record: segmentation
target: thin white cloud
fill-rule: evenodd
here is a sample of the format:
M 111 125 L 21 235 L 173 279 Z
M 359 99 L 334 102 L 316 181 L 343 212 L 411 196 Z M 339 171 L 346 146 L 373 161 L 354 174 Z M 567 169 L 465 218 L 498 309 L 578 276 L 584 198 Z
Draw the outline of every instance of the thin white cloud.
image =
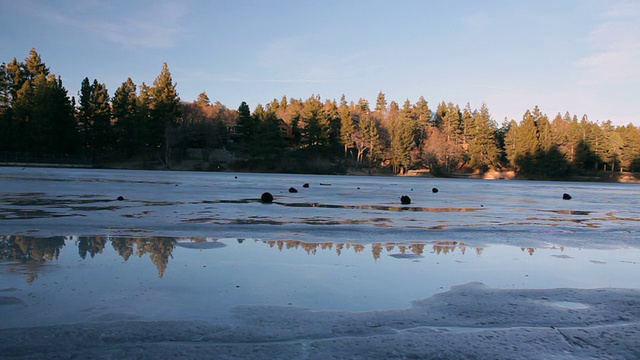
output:
M 262 47 L 257 54 L 256 57 L 257 63 L 266 68 L 280 68 L 284 66 L 288 67 L 295 66 L 297 67 L 302 65 L 307 58 L 302 50 L 302 39 L 298 37 L 289 37 L 275 40 L 269 42 Z
M 474 12 L 465 16 L 463 19 L 463 22 L 466 26 L 468 31 L 482 31 L 495 24 L 495 19 L 489 13 L 480 11 L 478 12 Z
M 246 83 L 329 83 L 341 81 L 336 79 L 294 79 L 261 79 L 239 78 L 226 78 L 222 80 L 227 82 Z
M 489 90 L 506 91 L 511 91 L 511 89 L 507 87 L 497 85 L 487 84 L 473 84 L 469 86 L 473 87 L 471 88 L 485 89 Z
M 296 36 L 269 40 L 263 46 L 258 48 L 256 55 L 256 64 L 260 67 L 259 72 L 269 74 L 272 79 L 266 80 L 256 80 L 261 82 L 300 83 L 323 83 L 343 81 L 356 78 L 365 74 L 370 74 L 379 69 L 380 65 L 372 64 L 371 60 L 376 58 L 369 55 L 364 50 L 348 51 L 336 57 L 337 50 L 330 45 L 318 43 L 318 39 L 315 35 L 305 36 Z M 261 76 L 254 76 L 255 79 Z
M 594 85 L 611 84 L 618 82 L 640 81 L 640 20 L 640 2 L 622 2 L 616 3 L 602 15 L 603 21 L 593 29 L 587 39 L 591 52 L 588 56 L 581 59 L 578 64 L 584 71 L 581 83 L 587 85 Z
M 108 10 L 109 5 L 104 3 L 90 2 L 71 11 L 66 11 L 54 9 L 43 9 L 39 15 L 46 19 L 57 23 L 75 28 L 79 31 L 91 33 L 99 38 L 128 47 L 169 48 L 177 44 L 179 36 L 182 32 L 182 26 L 183 18 L 188 12 L 182 3 L 167 2 L 157 3 L 158 5 L 142 8 L 133 11 L 129 8 L 123 9 L 121 14 L 113 15 L 111 19 L 105 20 L 105 14 Z

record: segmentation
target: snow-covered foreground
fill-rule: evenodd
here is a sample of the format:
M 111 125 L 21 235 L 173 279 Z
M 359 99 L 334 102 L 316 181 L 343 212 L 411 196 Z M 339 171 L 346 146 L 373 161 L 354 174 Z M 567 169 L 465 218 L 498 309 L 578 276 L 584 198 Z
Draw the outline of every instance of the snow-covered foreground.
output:
M 278 359 L 588 359 L 592 358 L 633 359 L 640 358 L 640 290 L 600 289 L 496 290 L 479 283 L 469 283 L 416 302 L 409 309 L 365 312 L 314 311 L 310 309 L 272 306 L 239 306 L 234 309 L 234 323 L 216 323 L 201 321 L 144 321 L 109 319 L 86 323 L 0 330 L 0 352 L 4 358 L 46 358 L 50 359 L 83 358 L 135 358 L 139 359 L 178 358 L 244 359 L 249 358 Z
M 284 359 L 379 358 L 583 359 L 587 358 L 640 359 L 640 194 L 637 185 L 326 176 L 0 168 L 0 358 L 280 358 Z M 266 190 L 274 194 L 274 204 L 259 203 L 260 194 Z M 399 204 L 402 194 L 412 197 L 409 205 Z M 571 193 L 572 200 L 562 200 L 562 193 Z

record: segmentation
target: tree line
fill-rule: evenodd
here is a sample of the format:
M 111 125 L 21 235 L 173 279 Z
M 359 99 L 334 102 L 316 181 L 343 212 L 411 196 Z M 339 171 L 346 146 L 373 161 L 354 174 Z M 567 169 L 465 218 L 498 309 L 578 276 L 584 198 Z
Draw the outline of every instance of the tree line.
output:
M 224 166 L 236 170 L 343 173 L 349 169 L 376 170 L 399 174 L 415 169 L 428 169 L 432 174 L 444 176 L 463 171 L 511 170 L 529 177 L 558 178 L 597 171 L 640 171 L 640 130 L 633 125 L 615 126 L 609 121 L 593 122 L 585 115 L 580 118 L 567 112 L 550 118 L 537 107 L 525 111 L 522 119 L 496 123 L 484 102 L 479 109 L 442 101 L 432 110 L 424 96 L 414 103 L 407 99 L 402 105 L 394 101 L 388 102 L 384 93 L 379 93 L 373 106 L 363 97 L 355 101 L 321 99 L 320 95 L 312 95 L 306 100 L 283 97 L 257 106 L 253 110 L 243 101 L 236 111 L 218 102 L 212 103 L 204 91 L 192 102 L 181 101 L 166 62 L 152 85 L 136 85 L 129 77 L 111 95 L 105 85 L 97 80 L 83 79 L 78 97 L 70 97 L 59 78 L 52 74 L 34 48 L 22 63 L 15 59 L 0 66 L 0 153 L 45 153 L 84 156 L 96 165 L 137 160 L 147 167 L 174 168 L 187 159 L 197 158 L 211 170 Z M 212 155 L 217 149 L 231 154 L 230 159 L 220 164 Z

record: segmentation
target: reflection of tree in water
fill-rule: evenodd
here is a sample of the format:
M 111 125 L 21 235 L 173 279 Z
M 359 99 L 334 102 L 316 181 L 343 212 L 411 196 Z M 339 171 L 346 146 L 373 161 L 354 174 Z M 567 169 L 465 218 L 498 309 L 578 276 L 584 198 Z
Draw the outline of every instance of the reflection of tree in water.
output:
M 271 248 L 276 247 L 281 251 L 284 249 L 294 249 L 301 248 L 305 250 L 308 254 L 316 254 L 319 247 L 322 250 L 332 250 L 333 246 L 337 244 L 332 242 L 312 243 L 308 243 L 300 241 L 288 240 L 271 240 L 262 242 L 268 244 Z M 341 248 L 336 250 L 340 254 Z
M 65 244 L 65 237 L 34 238 L 34 237 L 15 235 L 17 236 L 0 236 L 0 255 L 3 260 L 16 260 L 40 262 L 40 263 L 58 258 L 60 254 L 60 250 Z
M 93 237 L 80 237 L 75 240 L 80 258 L 85 259 L 87 254 L 92 258 L 104 251 L 106 245 L 109 241 L 114 250 L 126 261 L 135 253 L 139 257 L 148 254 L 150 259 L 157 269 L 158 276 L 162 278 L 168 266 L 169 260 L 177 243 L 177 239 L 172 237 L 109 237 L 95 236 Z M 57 260 L 66 241 L 71 241 L 74 237 L 62 237 L 38 238 L 26 236 L 0 236 L 0 260 L 18 260 L 27 264 L 30 269 L 27 273 L 28 277 L 27 281 L 31 283 L 36 278 L 40 264 L 48 261 Z M 438 255 L 450 254 L 457 250 L 464 256 L 468 247 L 466 243 L 455 241 L 442 241 L 434 243 L 371 243 L 371 253 L 375 261 L 380 259 L 384 252 L 388 253 L 397 252 L 404 254 L 411 254 L 420 255 L 424 254 L 426 246 L 432 246 L 433 252 Z M 362 253 L 368 246 L 363 244 L 327 242 L 305 242 L 297 240 L 255 240 L 280 250 L 303 249 L 308 255 L 313 255 L 320 251 L 334 251 L 339 256 L 346 250 L 351 250 L 355 253 Z M 527 251 L 531 256 L 535 252 L 534 248 L 521 247 L 521 251 Z M 207 242 L 208 238 L 190 238 L 195 242 Z M 474 249 L 477 256 L 481 256 L 484 249 L 479 247 Z
M 37 277 L 37 273 L 41 265 L 47 261 L 56 260 L 59 258 L 61 248 L 65 245 L 65 237 L 60 236 L 56 237 L 38 238 L 17 235 L 15 236 L 0 236 L 0 260 L 6 260 L 19 261 L 26 265 L 27 282 L 31 284 Z
M 78 239 L 78 245 L 80 256 L 84 259 L 88 252 L 93 258 L 97 254 L 102 253 L 107 242 L 110 241 L 114 250 L 127 262 L 134 253 L 141 257 L 148 254 L 152 262 L 157 268 L 159 277 L 162 277 L 167 267 L 177 240 L 175 238 L 159 237 L 142 237 L 138 238 L 124 237 L 114 237 L 112 238 L 95 236 L 97 237 L 83 237 Z M 201 239 L 195 237 L 195 242 Z
M 307 253 L 311 255 L 316 254 L 318 250 L 327 250 L 331 251 L 334 248 L 339 257 L 344 249 L 353 249 L 354 253 L 360 253 L 366 249 L 366 245 L 361 244 L 345 243 L 322 242 L 320 243 L 306 242 L 298 240 L 256 240 L 258 241 L 267 244 L 272 248 L 276 247 L 281 251 L 288 249 L 302 249 Z M 371 250 L 374 260 L 378 260 L 385 250 L 387 253 L 396 252 L 403 254 L 409 254 L 422 255 L 428 243 L 412 243 L 408 244 L 388 243 L 371 243 Z M 468 247 L 465 243 L 456 241 L 444 241 L 433 244 L 433 252 L 439 255 L 452 253 L 458 248 L 463 256 Z M 483 253 L 483 248 L 475 248 L 476 255 L 479 256 Z
M 378 243 L 374 243 L 373 245 L 372 243 L 372 252 L 374 260 L 378 260 L 379 259 L 382 252 L 382 244 Z
M 135 238 L 111 238 L 111 244 L 113 248 L 124 260 L 124 261 L 128 261 L 130 257 L 134 252 L 134 247 L 136 240 Z
M 89 254 L 91 258 L 94 258 L 96 254 L 102 254 L 107 241 L 106 237 L 96 236 L 94 237 L 79 237 L 76 243 L 80 257 L 85 260 L 87 254 Z
M 443 241 L 437 243 L 433 245 L 433 249 L 436 254 L 447 254 L 456 250 L 458 247 L 463 255 L 466 251 L 466 244 L 461 242 L 453 241 Z
M 535 251 L 535 248 L 529 247 L 521 247 L 521 251 L 525 252 L 524 251 L 526 250 L 529 254 L 531 257 L 534 253 Z
M 75 241 L 79 255 L 83 260 L 88 255 L 93 258 L 104 251 L 106 244 L 110 241 L 114 250 L 127 262 L 134 253 L 141 257 L 148 254 L 152 262 L 157 268 L 159 277 L 162 277 L 168 265 L 169 259 L 177 242 L 175 238 L 152 237 L 138 238 L 126 237 L 114 238 L 98 236 L 78 237 Z M 66 241 L 71 241 L 73 237 L 62 237 L 62 236 L 43 238 L 15 235 L 17 236 L 0 236 L 0 260 L 20 261 L 26 265 L 27 282 L 31 283 L 37 278 L 37 274 L 41 265 L 46 262 L 59 259 L 60 252 Z M 199 237 L 196 241 L 202 241 Z
M 424 248 L 425 244 L 421 243 L 414 243 L 409 246 L 411 252 L 417 255 L 422 255 L 424 251 Z
M 526 252 L 525 251 L 531 256 L 535 253 L 536 249 L 532 247 L 522 247 L 520 248 L 522 252 Z M 560 250 L 562 253 L 564 250 L 564 246 L 556 246 L 555 245 L 551 246 L 551 249 L 558 250 Z
M 172 253 L 177 243 L 177 239 L 170 237 L 141 237 L 137 238 L 125 237 L 110 238 L 111 244 L 115 251 L 126 261 L 135 253 L 141 258 L 144 255 L 148 254 L 152 262 L 157 268 L 159 277 L 162 278 L 168 266 L 169 259 L 172 258 Z M 198 242 L 207 240 L 200 238 L 194 238 L 191 240 Z
M 176 238 L 156 237 L 148 239 L 138 239 L 136 242 L 137 253 L 140 258 L 145 254 L 149 253 L 150 259 L 157 266 L 159 276 L 161 279 L 168 265 L 170 256 L 172 259 L 172 252 L 177 242 Z
M 359 253 L 365 250 L 366 247 L 364 245 L 360 244 L 347 244 L 347 248 L 352 247 L 353 247 L 355 253 Z

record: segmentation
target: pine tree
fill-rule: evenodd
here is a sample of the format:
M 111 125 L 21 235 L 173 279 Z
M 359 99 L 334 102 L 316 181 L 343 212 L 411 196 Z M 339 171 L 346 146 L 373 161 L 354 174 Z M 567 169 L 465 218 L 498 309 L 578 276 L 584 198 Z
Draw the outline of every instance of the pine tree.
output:
M 140 137 L 145 154 L 144 155 L 145 162 L 148 160 L 146 156 L 157 147 L 155 133 L 151 130 L 154 123 L 152 116 L 152 103 L 153 99 L 152 94 L 152 88 L 144 82 L 140 85 L 139 94 L 137 101 L 137 110 L 140 132 Z
M 474 111 L 472 111 L 470 103 L 467 103 L 462 111 L 461 118 L 461 122 L 463 130 L 462 133 L 462 142 L 466 147 L 472 141 L 475 135 L 475 115 Z
M 31 80 L 35 79 L 38 75 L 42 75 L 47 76 L 50 72 L 46 65 L 42 62 L 41 57 L 33 47 L 30 51 L 30 55 L 25 61 L 24 67 L 26 74 L 27 79 Z
M 79 130 L 83 139 L 83 148 L 87 149 L 91 141 L 90 137 L 91 115 L 91 86 L 89 78 L 85 77 L 81 84 L 81 88 L 79 94 L 79 103 L 78 101 L 79 108 L 77 124 L 78 123 Z
M 583 141 L 583 131 L 581 130 L 581 126 L 576 115 L 574 115 L 570 118 L 566 118 L 570 115 L 567 113 L 563 119 L 569 124 L 567 133 L 568 139 L 568 144 L 569 152 L 566 154 L 571 164 L 577 166 L 577 155 L 578 147 Z
M 422 95 L 413 108 L 414 115 L 414 119 L 416 120 L 418 128 L 420 129 L 422 135 L 426 138 L 426 129 L 431 125 L 431 121 L 432 113 L 428 105 L 428 103 Z
M 355 124 L 350 110 L 343 95 L 342 97 L 340 106 L 338 110 L 340 119 L 340 138 L 342 143 L 344 147 L 344 154 L 346 158 L 349 148 L 353 147 L 354 143 Z
M 275 114 L 277 113 L 280 107 L 280 103 L 275 97 L 271 102 L 266 105 L 266 109 L 264 109 L 268 112 L 271 112 Z
M 446 115 L 447 111 L 447 105 L 443 100 L 438 106 L 435 114 L 432 119 L 432 126 L 437 127 L 441 130 L 442 130 L 444 116 Z
M 312 96 L 304 102 L 301 118 L 302 126 L 302 143 L 307 147 L 313 147 L 317 149 L 321 149 L 328 144 L 329 136 L 328 136 L 330 128 L 328 119 L 326 114 L 323 110 L 323 106 L 319 96 Z
M 246 147 L 257 131 L 257 123 L 251 115 L 251 111 L 247 103 L 243 101 L 240 105 L 238 109 L 237 132 L 239 136 L 240 140 Z
M 621 170 L 630 171 L 640 171 L 640 129 L 629 123 L 627 126 L 616 128 L 616 132 L 619 133 L 622 140 L 622 146 L 620 150 L 620 160 Z
M 528 109 L 524 114 L 517 133 L 516 146 L 518 147 L 517 154 L 516 163 L 520 170 L 526 173 L 538 173 L 537 163 L 535 158 L 541 148 L 538 136 L 538 129 L 536 125 L 534 117 Z
M 441 128 L 444 134 L 447 134 L 447 140 L 457 144 L 461 143 L 462 135 L 461 113 L 459 107 L 450 102 L 446 105 L 446 111 L 442 119 L 442 123 Z
M 323 107 L 323 111 L 325 115 L 328 134 L 327 132 L 328 140 L 328 146 L 331 151 L 338 151 L 341 145 L 341 137 L 340 133 L 341 125 L 341 121 L 338 106 L 335 100 L 329 100 L 327 99 Z
M 518 145 L 518 138 L 520 137 L 519 130 L 519 125 L 515 120 L 511 120 L 506 127 L 506 130 L 504 138 L 504 148 L 506 155 L 507 160 L 508 160 L 511 167 L 517 171 L 521 170 L 518 160 L 522 155 L 521 153 L 522 149 Z
M 37 141 L 42 147 L 42 152 L 51 152 L 56 154 L 65 155 L 78 154 L 81 142 L 79 140 L 74 113 L 73 103 L 69 97 L 67 91 L 62 84 L 61 77 L 56 78 L 53 74 L 48 75 L 40 74 L 33 80 L 34 87 L 35 85 L 33 102 L 35 106 L 32 113 L 35 126 L 31 128 L 37 136 Z
M 551 128 L 552 140 L 555 145 L 562 154 L 568 159 L 571 154 L 571 146 L 569 136 L 569 129 L 571 118 L 568 111 L 563 118 L 559 112 L 556 116 L 551 123 Z
M 18 62 L 15 56 L 10 63 L 5 66 L 5 79 L 8 93 L 9 103 L 12 107 L 17 100 L 17 93 L 22 87 L 27 80 L 27 76 L 25 67 L 23 63 Z
M 207 94 L 204 91 L 199 94 L 197 99 L 194 102 L 195 104 L 199 106 L 204 107 L 211 105 L 210 99 L 209 98 Z
M 112 149 L 113 137 L 113 130 L 111 124 L 111 112 L 110 97 L 105 84 L 101 83 L 94 79 L 92 86 L 92 97 L 93 117 L 92 121 L 93 129 L 93 143 L 94 159 L 101 157 L 106 157 Z
M 381 112 L 385 112 L 387 109 L 387 102 L 385 94 L 381 91 L 380 91 L 377 97 L 375 111 Z
M 471 125 L 472 129 L 470 132 L 472 133 L 468 151 L 470 158 L 470 164 L 473 168 L 485 171 L 491 168 L 497 168 L 499 164 L 500 151 L 497 145 L 496 136 L 496 127 L 495 123 L 491 118 L 488 108 L 484 102 L 479 112 L 475 112 Z
M 369 103 L 366 99 L 362 98 L 360 98 L 357 104 L 358 109 L 362 112 L 368 113 L 370 112 L 370 108 Z
M 0 115 L 4 114 L 7 110 L 11 108 L 12 104 L 11 89 L 12 85 L 9 76 L 5 62 L 0 65 Z
M 117 149 L 123 153 L 127 159 L 142 149 L 144 130 L 141 123 L 141 118 L 138 111 L 138 104 L 137 87 L 130 77 L 115 91 L 112 100 L 112 117 L 114 121 L 114 127 Z
M 20 63 L 15 59 L 5 67 L 5 79 L 10 97 L 11 119 L 4 118 L 15 131 L 13 135 L 13 150 L 64 155 L 76 154 L 81 150 L 74 115 L 74 106 L 60 78 L 50 73 L 37 52 L 33 48 L 24 63 Z
M 550 122 L 546 115 L 540 115 L 535 121 L 537 129 L 540 146 L 540 149 L 545 152 L 550 150 L 556 146 L 553 135 Z
M 282 136 L 280 130 L 281 119 L 277 118 L 275 111 L 265 111 L 260 118 L 255 120 L 258 122 L 257 134 L 252 145 L 253 156 L 271 161 L 276 161 L 282 154 L 287 146 L 286 142 Z
M 354 138 L 354 144 L 357 151 L 356 160 L 358 164 L 362 163 L 365 153 L 367 152 L 369 143 L 367 142 L 365 137 L 364 130 L 372 120 L 370 114 L 367 112 L 363 113 L 359 113 L 353 138 Z
M 148 125 L 151 138 L 152 149 L 157 159 L 161 161 L 165 167 L 170 168 L 170 154 L 173 139 L 169 139 L 167 136 L 176 125 L 181 114 L 180 99 L 178 95 L 170 72 L 166 62 L 165 62 L 160 74 L 154 81 L 153 86 L 150 90 L 151 100 L 150 104 L 151 114 Z
M 364 146 L 364 151 L 368 151 L 369 165 L 369 172 L 373 165 L 374 160 L 378 158 L 381 152 L 381 145 L 379 131 L 378 126 L 376 122 L 370 115 L 371 114 L 367 114 L 361 118 L 359 126 L 362 138 L 361 139 Z
M 394 116 L 390 121 L 391 128 L 389 129 L 391 141 L 390 145 L 391 155 L 391 163 L 394 168 L 394 173 L 403 173 L 412 165 L 411 152 L 415 144 L 414 134 L 415 136 L 415 125 L 413 120 L 410 116 L 410 109 L 402 112 L 399 116 Z
M 0 151 L 6 151 L 13 150 L 14 143 L 12 139 L 13 135 L 16 131 L 11 110 L 10 86 L 6 70 L 6 66 L 4 63 L 0 65 L 0 128 L 3 129 L 0 133 Z
M 583 116 L 578 124 L 577 122 L 577 129 L 578 141 L 575 152 L 574 164 L 580 169 L 587 170 L 597 170 L 599 165 L 602 161 L 599 156 L 602 151 L 601 147 L 603 135 L 600 128 L 595 124 L 591 123 L 586 115 Z
M 605 164 L 605 171 L 608 164 L 609 170 L 613 173 L 616 169 L 616 165 L 618 165 L 620 161 L 621 153 L 623 146 L 623 140 L 621 135 L 616 131 L 615 126 L 613 126 L 610 120 L 602 123 L 601 128 L 603 132 L 605 145 L 603 147 L 604 152 L 601 157 Z
M 81 87 L 79 100 L 78 125 L 84 140 L 84 147 L 86 152 L 90 153 L 93 160 L 97 160 L 97 156 L 104 157 L 109 150 L 113 140 L 111 125 L 111 114 L 110 99 L 105 85 L 100 83 L 96 80 L 90 85 L 89 79 L 85 78 L 82 83 Z

